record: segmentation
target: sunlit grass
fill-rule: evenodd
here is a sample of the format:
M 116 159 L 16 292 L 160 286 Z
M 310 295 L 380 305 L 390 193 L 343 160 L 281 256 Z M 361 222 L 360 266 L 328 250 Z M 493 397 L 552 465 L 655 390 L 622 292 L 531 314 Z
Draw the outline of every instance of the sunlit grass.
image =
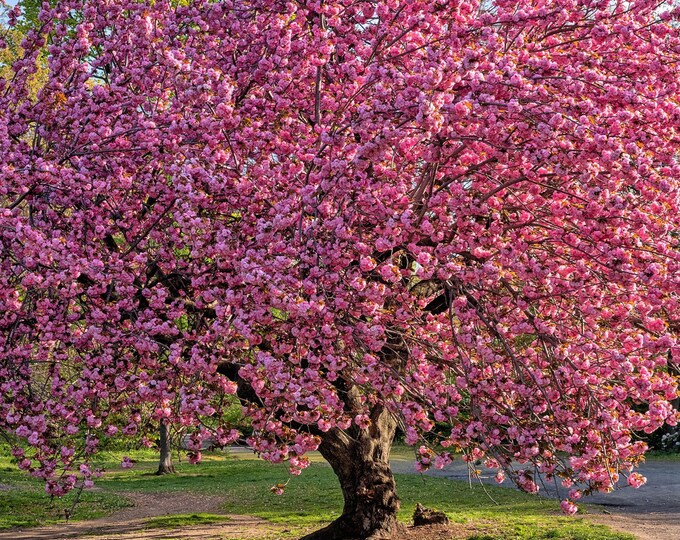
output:
M 31 527 L 65 521 L 67 517 L 72 520 L 85 520 L 99 518 L 131 505 L 129 500 L 119 495 L 104 491 L 84 491 L 79 494 L 76 490 L 61 498 L 52 498 L 45 493 L 43 483 L 30 478 L 10 466 L 0 466 L 0 529 L 14 527 Z
M 262 462 L 247 453 L 208 453 L 200 465 L 177 463 L 178 475 L 153 476 L 157 465 L 156 456 L 149 451 L 124 453 L 137 461 L 133 469 L 120 469 L 121 451 L 102 455 L 100 464 L 108 471 L 96 484 L 100 491 L 83 493 L 87 504 L 80 505 L 74 519 L 86 519 L 112 511 L 127 503 L 117 493 L 142 492 L 148 493 L 189 492 L 225 496 L 224 509 L 226 513 L 252 515 L 286 525 L 287 529 L 283 537 L 294 538 L 303 530 L 319 527 L 337 517 L 342 507 L 342 498 L 337 481 L 331 469 L 322 463 L 313 463 L 300 477 L 291 477 L 284 465 L 273 465 Z M 633 536 L 613 532 L 603 526 L 592 524 L 579 517 L 569 518 L 561 515 L 557 502 L 523 494 L 513 490 L 490 486 L 470 486 L 466 483 L 439 478 L 399 473 L 396 477 L 402 504 L 399 519 L 408 523 L 417 502 L 446 512 L 452 521 L 464 524 L 471 540 L 629 540 Z M 10 503 L 0 492 L 0 527 L 31 526 L 51 522 L 58 518 L 58 509 L 46 512 L 48 499 L 37 482 L 8 467 L 9 463 L 0 459 L 0 485 L 12 486 Z M 205 514 L 191 514 L 191 508 L 186 508 L 187 514 L 154 518 L 148 526 L 173 528 L 212 523 L 224 516 Z M 278 496 L 270 492 L 271 485 L 288 482 L 283 495 Z M 409 448 L 397 449 L 397 457 L 410 458 Z

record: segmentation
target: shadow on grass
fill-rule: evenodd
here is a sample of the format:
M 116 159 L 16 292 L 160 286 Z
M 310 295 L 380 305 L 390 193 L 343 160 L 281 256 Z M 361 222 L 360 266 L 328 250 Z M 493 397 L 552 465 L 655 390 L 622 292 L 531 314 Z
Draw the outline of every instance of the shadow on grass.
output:
M 160 528 L 171 529 L 220 523 L 231 521 L 230 517 L 222 515 L 202 513 L 195 513 L 191 514 L 181 514 L 162 516 L 157 517 L 146 520 L 145 524 L 145 528 Z

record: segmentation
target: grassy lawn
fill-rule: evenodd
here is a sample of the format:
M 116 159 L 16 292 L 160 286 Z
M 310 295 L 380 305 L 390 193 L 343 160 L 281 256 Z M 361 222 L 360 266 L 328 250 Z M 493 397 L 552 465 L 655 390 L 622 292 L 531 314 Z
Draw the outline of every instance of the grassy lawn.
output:
M 74 506 L 74 500 L 78 495 L 75 491 L 62 498 L 51 498 L 45 494 L 43 483 L 32 479 L 9 464 L 0 456 L 0 529 L 12 527 L 32 527 L 52 523 L 63 522 L 68 512 L 72 520 L 85 520 L 98 518 L 130 505 L 128 500 L 118 495 L 103 491 L 83 491 L 79 498 L 79 503 Z
M 680 452 L 671 452 L 655 450 L 651 450 L 646 453 L 646 458 L 652 458 L 656 461 L 680 461 Z
M 96 483 L 100 490 L 84 492 L 74 514 L 74 519 L 88 519 L 109 513 L 129 503 L 118 493 L 133 492 L 184 492 L 224 494 L 226 513 L 253 515 L 286 525 L 292 539 L 302 530 L 320 526 L 337 516 L 342 506 L 341 494 L 332 470 L 320 463 L 315 463 L 300 476 L 291 478 L 283 496 L 272 495 L 269 488 L 276 483 L 289 481 L 286 466 L 266 464 L 247 455 L 209 454 L 198 467 L 182 463 L 178 465 L 179 474 L 159 477 L 152 474 L 157 465 L 153 453 L 143 452 L 130 455 L 138 461 L 133 469 L 120 469 L 120 454 L 103 454 L 108 473 Z M 466 483 L 415 475 L 397 475 L 398 490 L 402 501 L 401 520 L 408 523 L 417 502 L 445 511 L 453 522 L 470 524 L 471 540 L 630 540 L 632 536 L 612 532 L 604 527 L 591 524 L 579 518 L 569 518 L 561 516 L 557 502 L 522 494 L 513 490 L 493 487 L 470 486 Z M 0 459 L 0 521 L 0 529 L 15 526 L 33 526 L 58 520 L 70 504 L 68 500 L 51 501 L 45 496 L 41 485 L 13 469 L 6 458 Z M 189 513 L 173 516 L 164 516 L 150 520 L 149 527 L 178 527 L 188 524 L 206 524 L 225 520 L 223 516 Z

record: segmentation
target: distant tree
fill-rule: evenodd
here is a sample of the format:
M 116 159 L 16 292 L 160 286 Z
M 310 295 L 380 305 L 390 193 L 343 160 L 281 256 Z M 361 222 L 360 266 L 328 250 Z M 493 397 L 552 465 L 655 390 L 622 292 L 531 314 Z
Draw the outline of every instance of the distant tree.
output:
M 12 27 L 2 24 L 2 20 L 0 20 L 0 41 L 1 39 L 4 47 L 0 47 L 0 77 L 6 79 L 10 79 L 13 75 L 12 65 L 23 56 L 23 51 L 21 47 L 21 43 L 32 26 L 32 23 L 29 24 L 22 18 L 23 24 Z M 29 89 L 29 95 L 34 99 L 39 89 L 43 87 L 47 80 L 47 61 L 44 49 L 43 54 L 37 55 L 34 59 L 34 65 L 30 68 L 33 72 L 26 82 Z
M 159 423 L 159 441 L 158 445 L 160 452 L 159 465 L 156 475 L 173 474 L 176 472 L 172 459 L 172 440 L 169 426 L 165 420 L 161 419 Z
M 633 469 L 646 451 L 630 434 L 676 423 L 676 380 L 669 370 L 680 354 L 671 326 L 677 324 L 680 216 L 678 11 L 673 2 L 580 0 L 463 2 L 401 1 L 146 1 L 63 0 L 41 9 L 0 89 L 0 427 L 26 439 L 33 451 L 15 450 L 20 467 L 46 479 L 50 493 L 59 495 L 92 475 L 85 462 L 106 439 L 156 426 L 138 411 L 151 407 L 151 420 L 195 427 L 187 442 L 196 462 L 206 436 L 226 445 L 239 434 L 220 422 L 231 393 L 239 397 L 254 429 L 247 442 L 267 461 L 288 461 L 294 475 L 307 466 L 306 452 L 318 448 L 337 473 L 345 499 L 344 512 L 332 525 L 308 538 L 387 538 L 397 527 L 398 498 L 387 458 L 399 422 L 409 444 L 419 444 L 437 422 L 448 426 L 440 444 L 502 471 L 529 493 L 538 490 L 536 473 L 608 492 L 623 475 L 635 487 L 644 481 Z M 48 78 L 32 99 L 31 78 L 44 48 L 48 49 Z M 420 446 L 418 467 L 444 466 L 453 456 Z M 574 489 L 562 507 L 570 514 L 581 492 Z

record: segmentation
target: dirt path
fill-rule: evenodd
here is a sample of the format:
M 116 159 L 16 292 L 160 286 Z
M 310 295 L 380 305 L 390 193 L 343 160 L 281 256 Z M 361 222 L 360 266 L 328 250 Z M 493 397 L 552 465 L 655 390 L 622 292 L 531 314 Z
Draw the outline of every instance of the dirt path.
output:
M 0 540 L 51 540 L 72 538 L 106 540 L 161 539 L 173 538 L 210 540 L 217 539 L 272 539 L 285 530 L 285 526 L 274 524 L 256 517 L 225 514 L 222 509 L 223 497 L 206 495 L 168 492 L 164 493 L 119 493 L 135 502 L 133 506 L 121 510 L 109 516 L 95 520 L 60 524 L 36 528 L 0 532 Z M 148 518 L 167 515 L 188 513 L 209 513 L 226 515 L 230 520 L 216 524 L 193 526 L 179 531 L 168 529 L 146 529 Z
M 680 540 L 680 525 L 678 522 L 678 515 L 666 513 L 658 513 L 642 515 L 626 515 L 618 513 L 610 514 L 592 514 L 588 516 L 589 521 L 605 525 L 615 530 L 632 534 L 639 540 Z

